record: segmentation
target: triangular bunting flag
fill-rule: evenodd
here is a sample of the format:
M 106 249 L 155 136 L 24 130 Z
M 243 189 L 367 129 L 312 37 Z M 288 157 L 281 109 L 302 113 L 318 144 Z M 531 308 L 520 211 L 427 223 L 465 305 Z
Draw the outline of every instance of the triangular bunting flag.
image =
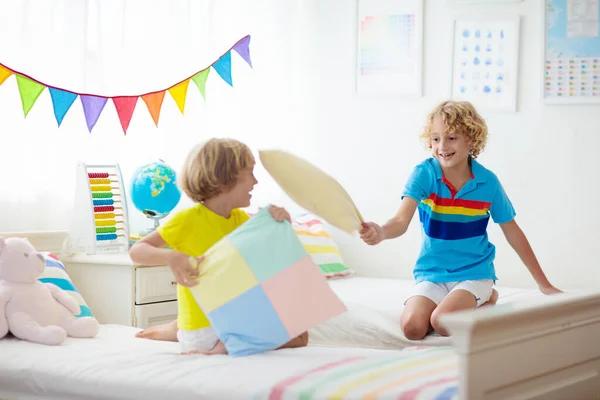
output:
M 231 52 L 229 51 L 216 61 L 212 66 L 221 77 L 224 80 L 232 87 L 231 64 Z
M 53 104 L 54 114 L 59 127 L 63 121 L 64 117 L 70 108 L 77 97 L 77 94 L 70 92 L 65 91 L 51 87 L 49 90 Z
M 185 102 L 187 94 L 187 91 L 189 83 L 189 79 L 188 79 L 168 89 L 169 92 L 175 101 L 182 114 L 184 113 Z
M 154 120 L 156 126 L 158 126 L 158 123 L 160 115 L 161 109 L 165 94 L 165 90 L 164 91 L 151 93 L 141 96 L 143 101 L 145 102 L 149 112 Z
M 206 83 L 210 69 L 211 68 L 208 68 L 198 73 L 191 78 L 194 82 L 198 88 L 204 99 L 206 99 Z
M 237 43 L 234 45 L 233 50 L 234 50 L 247 62 L 250 67 L 252 67 L 252 62 L 251 62 L 249 50 L 250 36 L 246 36 Z
M 17 74 L 16 76 L 18 87 L 20 93 L 21 99 L 24 115 L 26 117 L 41 93 L 44 90 L 45 86 L 22 75 Z
M 2 85 L 6 79 L 12 75 L 13 73 L 12 71 L 8 69 L 1 65 L 0 66 L 0 85 Z
M 104 108 L 108 98 L 89 95 L 81 95 L 80 97 L 84 112 L 88 129 L 90 133 L 97 122 Z
M 123 130 L 125 135 L 126 135 L 138 98 L 137 96 L 122 96 L 120 97 L 116 97 L 112 99 L 116 109 Z

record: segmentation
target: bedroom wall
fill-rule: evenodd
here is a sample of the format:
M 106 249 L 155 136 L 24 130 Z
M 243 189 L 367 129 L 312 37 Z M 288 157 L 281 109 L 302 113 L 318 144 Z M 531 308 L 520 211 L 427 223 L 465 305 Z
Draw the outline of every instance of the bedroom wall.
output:
M 92 134 L 88 134 L 79 103 L 75 104 L 60 128 L 56 128 L 48 92 L 42 94 L 27 118 L 23 119 L 17 87 L 13 77 L 0 87 L 0 170 L 5 171 L 0 189 L 0 231 L 67 229 L 70 224 L 75 161 L 79 160 L 96 163 L 120 161 L 126 180 L 139 165 L 160 157 L 178 169 L 190 145 L 212 136 L 235 136 L 255 148 L 274 147 L 288 149 L 318 164 L 342 183 L 354 199 L 365 218 L 382 223 L 396 211 L 404 182 L 414 165 L 428 155 L 417 139 L 425 115 L 434 104 L 448 96 L 452 16 L 465 12 L 522 15 L 518 113 L 508 114 L 484 114 L 490 127 L 490 142 L 480 160 L 499 175 L 518 212 L 517 218 L 529 238 L 551 280 L 561 288 L 597 288 L 600 284 L 600 270 L 594 253 L 600 223 L 594 154 L 600 143 L 600 106 L 543 106 L 539 101 L 541 24 L 540 0 L 528 0 L 518 3 L 458 6 L 450 0 L 425 0 L 425 13 L 423 97 L 417 99 L 361 98 L 354 93 L 356 0 L 261 0 L 253 2 L 230 0 L 218 3 L 227 8 L 237 1 L 238 13 L 227 13 L 232 27 L 242 17 L 251 32 L 254 69 L 250 69 L 234 54 L 234 89 L 218 79 L 209 79 L 207 102 L 191 87 L 183 117 L 167 94 L 158 130 L 141 104 L 134 115 L 127 136 L 123 136 L 114 107 L 108 105 Z M 335 231 L 346 261 L 361 274 L 409 279 L 421 239 L 417 219 L 403 238 L 374 247 L 363 245 L 357 238 Z M 490 235 L 498 249 L 497 267 L 501 285 L 527 287 L 534 282 L 503 239 L 498 226 L 490 226 Z M 286 206 L 293 212 L 299 210 L 257 165 L 259 184 L 254 193 L 253 208 L 271 201 Z M 130 208 L 132 232 L 136 232 L 152 225 L 141 214 Z M 7 47 L 10 42 L 0 41 L 0 63 Z M 189 200 L 183 199 L 178 208 L 189 206 Z M 190 63 L 183 50 L 180 62 Z M 15 18 L 1 10 L 0 18 Z M 40 63 L 26 66 L 40 68 Z
M 325 151 L 318 163 L 340 181 L 354 199 L 365 218 L 382 223 L 394 214 L 399 204 L 403 184 L 416 163 L 428 156 L 418 139 L 426 114 L 436 103 L 449 95 L 452 17 L 470 12 L 480 15 L 521 15 L 521 32 L 518 101 L 518 112 L 509 114 L 485 113 L 490 131 L 488 147 L 479 160 L 499 176 L 517 211 L 517 220 L 528 237 L 543 267 L 554 284 L 563 289 L 600 288 L 600 270 L 596 256 L 600 215 L 598 208 L 597 164 L 593 160 L 600 145 L 600 106 L 543 106 L 540 100 L 542 22 L 541 13 L 542 1 L 528 0 L 518 3 L 490 3 L 482 5 L 454 5 L 451 0 L 426 0 L 424 7 L 424 96 L 418 99 L 362 98 L 354 92 L 356 29 L 356 2 L 344 0 L 315 1 L 313 26 L 314 58 L 319 75 L 319 144 Z M 349 263 L 361 273 L 380 276 L 410 278 L 413 264 L 419 250 L 420 234 L 417 216 L 405 237 L 371 248 L 361 245 L 357 239 L 338 232 L 336 236 Z M 504 239 L 498 226 L 492 225 L 489 230 L 491 239 L 497 246 L 497 270 L 501 285 L 524 287 L 534 284 L 527 271 Z
M 190 83 L 183 117 L 168 92 L 165 97 L 158 129 L 154 125 L 143 101 L 139 101 L 125 137 L 112 102 L 107 104 L 92 133 L 88 132 L 79 98 L 73 105 L 59 129 L 53 115 L 51 99 L 47 89 L 41 94 L 25 120 L 14 75 L 0 86 L 0 169 L 3 175 L 0 185 L 0 232 L 15 231 L 69 229 L 71 223 L 76 162 L 80 160 L 92 164 L 120 162 L 126 183 L 140 165 L 161 158 L 178 171 L 190 147 L 213 136 L 234 137 L 247 143 L 254 150 L 271 147 L 295 150 L 314 158 L 317 153 L 315 130 L 305 115 L 315 115 L 314 104 L 308 100 L 308 93 L 314 92 L 315 80 L 307 72 L 300 24 L 306 11 L 300 1 L 259 0 L 254 2 L 236 0 L 204 1 L 192 0 L 154 1 L 151 8 L 144 2 L 127 2 L 129 8 L 146 7 L 136 14 L 136 28 L 119 33 L 118 25 L 106 32 L 111 36 L 89 35 L 87 53 L 82 42 L 70 40 L 82 30 L 80 17 L 85 14 L 84 6 L 73 8 L 63 0 L 38 2 L 16 2 L 0 10 L 0 36 L 14 39 L 0 41 L 0 62 L 50 84 L 74 90 L 82 85 L 81 77 L 96 72 L 107 82 L 113 84 L 119 80 L 125 85 L 136 79 L 147 91 L 173 84 L 207 66 L 197 55 L 205 55 L 200 45 L 208 38 L 180 35 L 190 31 L 198 33 L 188 14 L 202 4 L 213 8 L 213 36 L 207 40 L 228 45 L 223 52 L 245 34 L 251 34 L 250 52 L 253 63 L 252 70 L 236 53 L 232 53 L 233 87 L 228 86 L 213 70 L 207 82 L 207 100 L 203 100 L 194 84 Z M 256 173 L 260 184 L 253 193 L 253 207 L 272 202 L 295 208 L 258 165 Z M 118 3 L 89 1 L 89 8 L 98 10 L 85 21 L 93 27 L 102 27 L 127 18 L 112 19 L 121 9 Z M 131 232 L 138 232 L 152 226 L 151 222 L 130 205 Z M 127 61 L 127 71 L 139 71 L 135 76 L 128 76 L 119 69 L 125 49 L 134 53 Z M 192 203 L 184 197 L 177 209 L 188 206 Z M 198 13 L 198 26 L 203 24 L 202 14 Z M 223 40 L 222 34 L 233 41 Z

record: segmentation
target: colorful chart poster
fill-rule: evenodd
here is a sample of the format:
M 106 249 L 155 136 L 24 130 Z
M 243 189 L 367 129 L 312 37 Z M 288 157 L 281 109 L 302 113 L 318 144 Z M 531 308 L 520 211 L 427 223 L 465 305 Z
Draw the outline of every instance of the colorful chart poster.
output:
M 546 103 L 555 104 L 600 103 L 600 15 L 599 0 L 546 0 L 545 7 L 545 41 L 543 87 L 543 96 Z
M 406 0 L 402 1 L 382 0 L 359 0 L 358 22 L 357 79 L 357 91 L 361 93 L 382 94 L 392 94 L 410 96 L 421 96 L 422 42 L 422 0 Z

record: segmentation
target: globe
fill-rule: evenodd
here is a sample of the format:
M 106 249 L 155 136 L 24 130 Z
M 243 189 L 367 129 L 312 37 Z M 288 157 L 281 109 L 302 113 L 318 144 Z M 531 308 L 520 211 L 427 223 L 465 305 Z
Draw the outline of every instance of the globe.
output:
M 133 175 L 131 187 L 131 196 L 132 202 L 136 209 L 143 213 L 149 218 L 154 220 L 156 229 L 159 220 L 163 218 L 176 207 L 181 197 L 181 192 L 177 186 L 176 173 L 173 169 L 162 161 L 154 162 L 140 167 Z

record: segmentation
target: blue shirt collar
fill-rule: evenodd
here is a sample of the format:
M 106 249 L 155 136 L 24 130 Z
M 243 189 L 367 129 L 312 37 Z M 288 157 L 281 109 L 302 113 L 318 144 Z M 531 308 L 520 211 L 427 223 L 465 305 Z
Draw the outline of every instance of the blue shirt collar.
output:
M 470 158 L 471 165 L 471 169 L 474 179 L 473 179 L 475 183 L 483 183 L 487 181 L 487 170 L 479 163 L 474 159 Z M 443 172 L 438 160 L 434 157 L 431 158 L 433 164 L 437 180 L 442 180 L 443 176 Z

